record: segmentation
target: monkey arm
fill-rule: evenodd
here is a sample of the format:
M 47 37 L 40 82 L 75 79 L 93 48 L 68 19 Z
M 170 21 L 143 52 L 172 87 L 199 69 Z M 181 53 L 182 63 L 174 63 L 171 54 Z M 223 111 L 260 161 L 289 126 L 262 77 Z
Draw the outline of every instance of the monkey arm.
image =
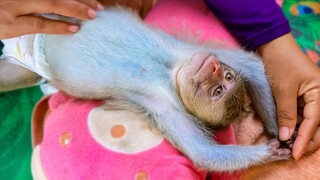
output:
M 279 144 L 272 142 L 267 144 L 250 146 L 226 145 L 220 145 L 211 139 L 206 132 L 197 119 L 193 118 L 185 112 L 175 108 L 173 104 L 168 103 L 169 102 L 163 95 L 159 94 L 149 98 L 142 96 L 130 96 L 135 103 L 142 107 L 144 107 L 152 118 L 152 123 L 164 134 L 167 139 L 183 153 L 189 157 L 197 166 L 210 170 L 219 171 L 231 171 L 244 168 L 274 160 L 273 158 L 288 159 L 288 153 L 279 149 L 275 151 L 274 150 Z M 274 153 L 278 154 L 275 156 L 271 155 Z
M 199 126 L 198 128 L 191 118 L 180 112 L 174 112 L 170 111 L 170 113 L 164 113 L 155 115 L 153 120 L 156 125 L 165 135 L 168 140 L 186 155 L 198 166 L 209 170 L 220 171 L 231 171 L 246 168 L 254 165 L 261 164 L 273 159 L 271 154 L 273 153 L 271 149 L 273 145 L 269 144 L 265 145 L 243 146 L 231 145 L 219 145 L 212 140 L 208 140 L 208 137 Z M 285 152 L 279 151 L 283 159 L 285 159 L 289 156 Z

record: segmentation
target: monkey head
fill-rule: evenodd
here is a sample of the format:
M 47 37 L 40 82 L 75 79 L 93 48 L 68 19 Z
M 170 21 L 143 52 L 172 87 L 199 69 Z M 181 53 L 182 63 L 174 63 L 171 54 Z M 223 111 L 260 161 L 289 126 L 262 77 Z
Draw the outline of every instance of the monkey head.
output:
M 230 124 L 233 120 L 242 115 L 243 112 L 247 112 L 249 109 L 250 100 L 248 98 L 244 81 L 239 73 L 234 71 L 233 69 L 226 65 L 221 63 L 217 57 L 211 54 L 205 53 L 199 53 L 194 55 L 190 61 L 185 61 L 179 65 L 177 67 L 174 72 L 174 81 L 177 92 L 186 110 L 191 114 L 207 125 L 214 127 L 224 127 Z

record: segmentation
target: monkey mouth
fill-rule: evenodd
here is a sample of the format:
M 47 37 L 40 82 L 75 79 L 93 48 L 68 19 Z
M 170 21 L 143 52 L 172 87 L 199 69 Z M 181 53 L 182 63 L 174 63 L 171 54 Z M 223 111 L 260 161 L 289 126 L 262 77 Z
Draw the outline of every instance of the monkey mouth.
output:
M 196 73 L 199 73 L 204 67 L 205 69 L 205 64 L 208 64 L 206 62 L 211 58 L 209 57 L 214 56 L 210 54 L 206 56 L 200 60 L 199 59 L 199 63 L 197 67 L 196 66 L 196 70 L 197 68 Z
M 192 71 L 195 73 L 197 73 L 201 68 L 210 55 L 211 54 L 205 53 L 199 53 L 201 52 L 194 54 L 191 60 L 189 65 L 188 66 L 192 67 Z

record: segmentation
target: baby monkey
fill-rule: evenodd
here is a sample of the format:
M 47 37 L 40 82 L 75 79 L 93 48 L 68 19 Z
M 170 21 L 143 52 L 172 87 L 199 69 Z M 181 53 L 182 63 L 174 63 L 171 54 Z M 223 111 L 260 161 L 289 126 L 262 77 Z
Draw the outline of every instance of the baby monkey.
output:
M 37 35 L 35 40 L 37 45 L 33 47 L 38 53 L 38 58 L 43 58 L 43 68 L 47 71 L 46 77 L 57 88 L 75 97 L 93 99 L 104 99 L 111 96 L 117 101 L 118 106 L 133 107 L 127 110 L 137 110 L 151 119 L 151 123 L 175 146 L 201 168 L 218 171 L 230 171 L 271 161 L 286 159 L 290 157 L 290 150 L 280 148 L 280 141 L 272 140 L 267 144 L 255 146 L 218 145 L 205 130 L 205 124 L 214 127 L 225 127 L 247 110 L 249 102 L 245 99 L 250 96 L 252 104 L 261 118 L 268 132 L 276 138 L 278 131 L 275 106 L 272 95 L 261 60 L 252 54 L 239 50 L 212 48 L 188 43 L 175 38 L 142 22 L 137 15 L 129 10 L 118 8 L 110 8 L 97 14 L 97 18 L 91 21 L 83 22 L 80 31 L 73 35 Z

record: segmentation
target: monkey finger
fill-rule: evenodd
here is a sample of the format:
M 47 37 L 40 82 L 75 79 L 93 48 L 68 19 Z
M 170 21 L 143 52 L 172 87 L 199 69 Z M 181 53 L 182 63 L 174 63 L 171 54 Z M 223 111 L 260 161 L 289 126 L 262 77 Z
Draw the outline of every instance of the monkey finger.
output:
M 37 16 L 30 15 L 28 16 L 22 16 L 18 18 L 17 18 L 16 22 L 18 26 L 17 28 L 21 29 L 20 33 L 25 34 L 43 33 L 46 34 L 71 34 L 77 31 L 78 31 L 79 27 L 78 26 L 68 22 L 62 21 L 53 20 Z
M 319 125 L 314 136 L 309 143 L 307 148 L 307 152 L 315 151 L 315 150 L 319 149 L 320 145 L 320 127 Z

